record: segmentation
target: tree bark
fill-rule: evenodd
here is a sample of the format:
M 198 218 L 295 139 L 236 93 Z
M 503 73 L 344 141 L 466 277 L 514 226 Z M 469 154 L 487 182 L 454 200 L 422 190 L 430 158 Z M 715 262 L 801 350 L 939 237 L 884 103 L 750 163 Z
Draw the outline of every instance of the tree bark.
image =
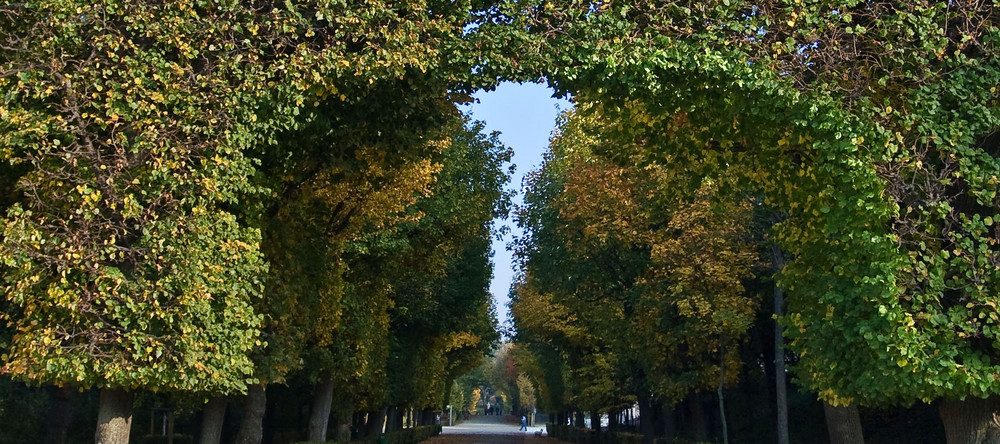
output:
M 621 410 L 617 409 L 613 409 L 608 412 L 609 421 L 608 430 L 613 432 L 619 430 L 619 426 Z
M 73 415 L 73 406 L 71 402 L 73 390 L 68 387 L 60 387 L 50 386 L 49 391 L 51 404 L 49 410 L 49 417 L 46 435 L 45 442 L 49 444 L 65 444 L 68 438 L 68 431 Z
M 574 426 L 582 428 L 585 428 L 585 416 L 583 412 L 581 411 L 578 411 L 574 412 L 574 419 L 575 417 L 574 423 L 575 421 Z
M 964 400 L 946 399 L 941 401 L 939 408 L 939 413 L 945 428 L 947 444 L 991 444 L 1000 443 L 1000 400 L 995 397 L 984 399 L 969 396 Z
M 859 413 L 856 405 L 852 405 L 835 407 L 824 401 L 823 403 L 831 444 L 864 444 L 863 430 L 861 425 Z
M 653 416 L 652 405 L 650 396 L 646 394 L 642 394 L 638 399 L 639 411 L 639 422 L 640 432 L 644 437 L 644 442 L 652 440 L 655 436 L 655 431 L 654 427 L 655 423 Z
M 101 389 L 100 393 L 97 428 L 95 434 L 95 444 L 128 444 L 132 418 L 132 408 L 133 398 L 131 393 L 121 389 Z
M 262 385 L 249 385 L 247 395 L 244 401 L 243 414 L 236 440 L 236 444 L 260 444 L 263 438 L 263 422 L 266 406 L 266 387 Z
M 590 412 L 591 422 L 591 428 L 596 431 L 601 432 L 601 413 L 595 410 Z
M 689 399 L 689 404 L 694 431 L 695 441 L 701 442 L 708 441 L 708 419 L 705 412 L 702 397 L 700 393 L 694 393 Z
M 350 442 L 351 438 L 354 415 L 351 407 L 341 406 L 335 409 L 333 417 L 335 426 L 333 441 L 339 443 L 345 443 Z
M 378 411 L 369 411 L 367 416 L 366 433 L 367 436 L 379 436 L 383 431 L 383 427 L 386 420 L 386 409 L 384 408 Z
M 673 407 L 665 403 L 661 408 L 661 412 L 663 428 L 663 437 L 665 438 L 665 442 L 673 442 L 677 435 L 676 414 Z
M 325 442 L 326 440 L 333 397 L 334 387 L 334 383 L 332 379 L 326 378 L 317 385 L 310 417 L 308 429 L 307 440 L 311 442 Z
M 436 422 L 436 412 L 432 407 L 428 407 L 422 410 L 421 416 L 421 420 L 418 425 L 434 425 Z
M 720 378 L 717 390 L 720 418 L 724 444 L 729 444 L 728 433 L 728 427 L 726 417 L 724 396 L 723 391 L 725 379 L 725 347 L 723 344 L 720 348 Z
M 175 418 L 175 414 L 174 410 L 170 410 L 167 414 L 167 444 L 174 444 L 174 432 Z
M 401 430 L 403 421 L 403 408 L 399 406 L 391 406 L 387 408 L 385 431 L 386 433 L 394 431 Z
M 782 289 L 775 283 L 773 292 L 775 321 L 774 330 L 775 376 L 778 444 L 789 444 L 789 433 L 786 376 L 785 369 L 785 360 L 783 334 L 783 329 L 778 320 L 784 313 L 784 299 Z M 779 272 L 783 268 L 784 262 L 783 254 L 777 245 L 772 245 L 773 265 L 775 272 Z
M 202 415 L 201 431 L 199 440 L 200 444 L 219 444 L 221 440 L 223 426 L 227 403 L 226 397 L 212 397 L 203 408 Z

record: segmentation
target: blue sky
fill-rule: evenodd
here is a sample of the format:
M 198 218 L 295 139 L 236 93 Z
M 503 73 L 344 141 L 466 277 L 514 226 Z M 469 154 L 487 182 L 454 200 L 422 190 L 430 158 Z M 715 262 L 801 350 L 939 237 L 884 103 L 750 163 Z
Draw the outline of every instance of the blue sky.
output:
M 516 167 L 510 186 L 518 192 L 513 199 L 516 206 L 522 202 L 522 180 L 525 173 L 535 169 L 540 165 L 559 111 L 571 108 L 570 102 L 553 98 L 551 88 L 538 84 L 503 83 L 494 91 L 477 93 L 475 97 L 479 102 L 464 108 L 472 113 L 473 118 L 484 122 L 488 132 L 497 131 L 501 133 L 500 140 L 514 150 L 513 162 Z M 505 224 L 511 227 L 511 232 L 500 241 L 494 240 L 494 276 L 490 289 L 494 297 L 501 326 L 505 325 L 509 319 L 508 302 L 508 291 L 513 278 L 512 255 L 505 247 L 514 235 L 520 234 L 514 225 L 511 217 L 504 221 L 494 221 L 495 224 Z

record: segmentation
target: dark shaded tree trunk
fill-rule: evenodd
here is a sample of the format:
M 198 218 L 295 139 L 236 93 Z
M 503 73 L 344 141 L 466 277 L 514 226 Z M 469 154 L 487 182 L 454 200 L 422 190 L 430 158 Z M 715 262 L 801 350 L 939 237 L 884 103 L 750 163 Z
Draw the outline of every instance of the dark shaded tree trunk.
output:
M 591 428 L 596 431 L 601 432 L 601 416 L 600 412 L 596 411 L 590 411 L 591 423 Z
M 133 397 L 131 393 L 121 389 L 101 389 L 99 401 L 98 419 L 95 437 L 95 444 L 128 444 L 132 418 L 132 409 Z
M 673 442 L 677 435 L 676 411 L 671 406 L 664 404 L 661 409 L 661 413 L 663 429 L 662 435 L 665 439 L 664 442 Z
M 725 400 L 723 391 L 725 379 L 725 346 L 724 343 L 720 348 L 720 376 L 719 383 L 717 387 L 717 391 L 720 419 L 721 426 L 724 444 L 729 444 L 728 433 L 728 427 L 725 410 Z
M 171 409 L 167 414 L 166 418 L 167 420 L 167 431 L 166 435 L 167 439 L 167 444 L 174 444 L 174 434 L 175 416 L 175 412 Z
M 777 318 L 783 317 L 784 311 L 784 299 L 782 289 L 775 283 L 773 292 L 774 312 L 776 318 L 774 326 L 774 343 L 775 363 L 774 370 L 775 378 L 778 444 L 789 444 L 788 406 L 787 401 L 787 385 L 786 380 L 783 330 Z M 779 272 L 784 267 L 784 258 L 783 254 L 778 246 L 772 244 L 773 264 L 775 272 Z
M 227 403 L 226 397 L 212 397 L 203 408 L 202 415 L 201 429 L 199 441 L 202 444 L 220 444 Z
M 708 441 L 708 419 L 705 413 L 703 399 L 700 393 L 694 393 L 689 399 L 689 405 L 695 441 L 703 442 L 704 441 Z
M 365 423 L 366 415 L 362 412 L 353 412 L 351 419 L 351 427 L 350 431 L 352 440 L 355 439 L 360 438 L 363 434 Z
M 574 426 L 577 427 L 585 428 L 585 417 L 584 412 L 580 411 L 576 411 L 575 413 L 574 411 Z
M 421 419 L 420 425 L 434 425 L 436 421 L 436 411 L 432 408 L 429 407 L 422 410 Z
M 640 432 L 644 437 L 644 442 L 652 442 L 656 435 L 655 427 L 654 414 L 652 406 L 651 397 L 645 393 L 638 397 L 639 415 L 639 422 Z
M 946 440 L 948 444 L 991 444 L 1000 443 L 1000 400 L 995 397 L 984 399 L 969 396 L 963 401 L 951 399 L 942 400 L 939 406 L 939 414 L 945 427 Z
M 384 432 L 388 433 L 395 430 L 396 416 L 398 416 L 397 408 L 393 406 L 389 406 L 386 410 L 385 419 L 385 423 Z
M 50 386 L 48 390 L 50 397 L 49 419 L 46 433 L 45 442 L 49 444 L 65 444 L 68 438 L 68 430 L 73 418 L 73 407 L 71 402 L 73 393 L 73 390 L 68 387 L 60 387 Z
M 240 423 L 240 427 L 236 437 L 236 444 L 260 444 L 263 438 L 263 423 L 267 400 L 266 395 L 265 386 L 255 384 L 248 386 L 247 394 L 244 400 L 242 419 Z
M 387 433 L 393 431 L 402 430 L 403 416 L 404 412 L 402 407 L 396 406 L 390 406 L 387 410 L 385 432 Z
M 383 428 L 386 418 L 386 409 L 384 408 L 378 411 L 369 411 L 367 415 L 366 432 L 365 432 L 367 436 L 378 436 L 383 432 Z
M 829 434 L 831 444 L 863 444 L 864 440 L 862 427 L 858 410 L 856 405 L 842 406 L 836 407 L 826 402 L 823 402 L 824 408 Z
M 609 421 L 608 428 L 609 431 L 618 431 L 619 429 L 621 410 L 614 409 L 608 412 Z
M 317 384 L 310 416 L 307 436 L 307 440 L 313 442 L 325 442 L 326 440 L 333 398 L 334 386 L 333 380 L 329 378 L 325 378 Z
M 333 416 L 334 432 L 333 441 L 339 443 L 346 443 L 350 441 L 352 437 L 352 429 L 354 422 L 354 417 L 351 405 L 339 405 L 334 408 Z

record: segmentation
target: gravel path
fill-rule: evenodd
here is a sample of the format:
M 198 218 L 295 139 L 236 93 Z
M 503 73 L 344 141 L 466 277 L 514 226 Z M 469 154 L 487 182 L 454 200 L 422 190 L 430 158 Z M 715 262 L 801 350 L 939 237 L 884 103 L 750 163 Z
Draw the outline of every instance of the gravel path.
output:
M 508 416 L 478 416 L 454 426 L 444 426 L 441 435 L 426 441 L 427 444 L 519 444 L 523 443 L 542 444 L 564 444 L 563 442 L 548 438 L 538 437 L 534 433 L 544 430 L 544 426 L 534 427 L 529 427 L 527 432 L 519 430 L 519 425 L 516 418 Z

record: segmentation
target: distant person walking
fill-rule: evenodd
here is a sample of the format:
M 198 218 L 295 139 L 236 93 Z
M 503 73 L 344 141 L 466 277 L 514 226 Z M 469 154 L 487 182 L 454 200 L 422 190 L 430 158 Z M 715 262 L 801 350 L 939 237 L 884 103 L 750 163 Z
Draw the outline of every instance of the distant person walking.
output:
M 526 420 L 526 416 L 522 415 L 521 422 L 521 426 L 519 429 L 520 432 L 522 430 L 527 431 Z

